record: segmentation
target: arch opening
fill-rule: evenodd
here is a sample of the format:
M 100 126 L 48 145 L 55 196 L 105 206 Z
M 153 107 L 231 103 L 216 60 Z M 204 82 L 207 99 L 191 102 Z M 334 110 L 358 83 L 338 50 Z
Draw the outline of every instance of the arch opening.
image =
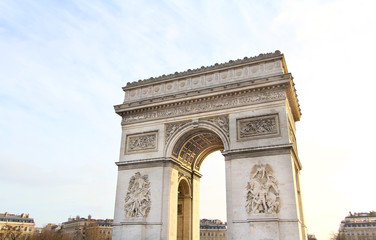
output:
M 177 202 L 177 239 L 179 240 L 198 239 L 200 232 L 200 178 L 202 176 L 199 172 L 202 164 L 206 157 L 212 153 L 218 151 L 226 149 L 220 136 L 215 131 L 202 127 L 196 127 L 178 136 L 172 147 L 171 154 L 170 156 L 180 165 L 179 174 L 185 177 L 179 178 Z
M 192 234 L 191 215 L 192 214 L 191 209 L 192 203 L 191 190 L 188 181 L 184 179 L 179 182 L 178 189 L 178 195 L 177 218 L 177 240 L 180 240 L 191 239 Z
M 216 151 L 224 150 L 224 145 L 221 139 L 217 134 L 210 130 L 202 128 L 198 128 L 190 131 L 179 138 L 173 148 L 171 156 L 173 158 L 182 164 L 182 166 L 191 170 L 199 171 L 202 163 L 205 158 L 210 154 Z

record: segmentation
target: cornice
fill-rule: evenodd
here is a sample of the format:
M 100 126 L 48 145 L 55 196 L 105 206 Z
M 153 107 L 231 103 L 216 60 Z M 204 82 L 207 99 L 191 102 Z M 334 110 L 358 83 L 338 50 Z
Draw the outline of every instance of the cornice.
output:
M 287 144 L 272 145 L 266 146 L 261 146 L 248 148 L 238 149 L 234 149 L 222 151 L 222 155 L 224 156 L 226 161 L 229 161 L 235 159 L 254 157 L 267 156 L 276 155 L 291 154 L 293 158 L 293 160 L 298 169 L 301 170 L 302 166 L 293 143 L 289 143 Z
M 152 77 L 150 78 L 127 83 L 123 90 L 128 89 L 135 87 L 162 82 L 162 81 L 171 80 L 179 78 L 191 76 L 203 73 L 236 66 L 244 64 L 255 63 L 261 61 L 273 59 L 278 58 L 283 58 L 283 54 L 278 50 L 273 53 L 262 53 L 257 56 L 251 57 L 244 57 L 243 59 L 231 60 L 227 62 L 223 63 L 216 63 L 210 66 L 203 66 L 199 68 L 195 69 L 189 69 L 185 71 L 181 72 L 174 72 L 176 73 L 166 75 L 164 74 L 158 77 Z
M 222 155 L 225 156 L 225 160 L 227 161 L 235 159 L 253 157 L 265 156 L 276 155 L 288 154 L 290 153 L 292 148 L 292 143 L 287 143 L 289 144 L 284 144 L 265 146 L 261 146 L 248 148 L 238 149 L 234 149 L 223 151 L 222 150 Z

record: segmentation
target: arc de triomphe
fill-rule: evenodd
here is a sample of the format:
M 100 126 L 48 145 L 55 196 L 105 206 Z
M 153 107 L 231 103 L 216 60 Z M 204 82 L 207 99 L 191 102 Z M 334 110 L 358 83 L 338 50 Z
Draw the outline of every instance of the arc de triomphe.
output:
M 285 240 L 306 239 L 306 231 L 303 215 L 299 175 L 301 167 L 297 151 L 295 132 L 295 122 L 300 120 L 301 114 L 292 77 L 288 72 L 283 54 L 277 51 L 271 53 L 187 71 L 129 83 L 124 87 L 125 97 L 123 104 L 114 106 L 116 113 L 122 116 L 122 131 L 120 157 L 118 163 L 118 175 L 113 232 L 113 239 L 169 239 L 199 239 L 199 216 L 200 166 L 207 155 L 220 149 L 225 158 L 227 218 L 228 226 L 228 239 L 236 240 L 247 239 L 262 239 Z

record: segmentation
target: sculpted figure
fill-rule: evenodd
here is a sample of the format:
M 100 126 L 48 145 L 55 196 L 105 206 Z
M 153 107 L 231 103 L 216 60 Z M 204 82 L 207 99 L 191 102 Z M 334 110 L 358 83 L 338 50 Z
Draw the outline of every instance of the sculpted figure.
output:
M 228 116 L 221 116 L 217 117 L 209 119 L 207 120 L 213 123 L 219 127 L 228 135 L 229 135 L 229 123 Z
M 269 213 L 277 213 L 279 210 L 279 191 L 277 182 L 272 174 L 272 169 L 268 164 L 264 165 L 260 163 L 254 166 L 251 172 L 251 178 L 247 185 L 246 211 L 250 214 Z
M 148 175 L 141 176 L 140 172 L 136 172 L 134 177 L 133 175 L 130 180 L 127 194 L 125 200 L 125 213 L 126 217 L 146 217 L 150 210 L 150 206 L 151 202 L 150 197 L 150 184 L 148 180 Z

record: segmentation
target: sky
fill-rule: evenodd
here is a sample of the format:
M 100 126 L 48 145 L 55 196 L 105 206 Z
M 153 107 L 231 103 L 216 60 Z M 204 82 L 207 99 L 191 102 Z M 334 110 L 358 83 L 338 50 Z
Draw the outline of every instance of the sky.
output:
M 178 1 L 168 0 L 162 1 L 63 1 L 53 0 L 36 1 L 0 0 L 0 212 L 30 213 L 38 226 L 66 221 L 70 217 L 91 215 L 95 218 L 113 218 L 117 171 L 114 162 L 118 161 L 121 129 L 119 116 L 114 113 L 113 106 L 123 102 L 123 87 L 128 82 L 201 67 L 278 50 L 284 53 L 289 71 L 293 75 L 302 112 L 301 121 L 297 123 L 297 139 L 300 159 L 302 163 L 301 180 L 305 219 L 308 231 L 320 240 L 329 239 L 330 234 L 337 231 L 341 220 L 351 211 L 355 212 L 375 210 L 376 193 L 373 188 L 376 159 L 374 152 L 376 133 L 374 103 L 376 40 L 376 2 L 363 0 L 308 0 L 258 1 L 254 0 Z M 225 189 L 223 185 L 214 183 L 224 182 L 224 162 L 219 152 L 203 163 L 202 191 L 210 198 L 202 197 L 201 208 L 206 209 L 215 201 L 210 195 L 223 199 Z M 225 212 L 200 212 L 210 218 L 225 219 Z

